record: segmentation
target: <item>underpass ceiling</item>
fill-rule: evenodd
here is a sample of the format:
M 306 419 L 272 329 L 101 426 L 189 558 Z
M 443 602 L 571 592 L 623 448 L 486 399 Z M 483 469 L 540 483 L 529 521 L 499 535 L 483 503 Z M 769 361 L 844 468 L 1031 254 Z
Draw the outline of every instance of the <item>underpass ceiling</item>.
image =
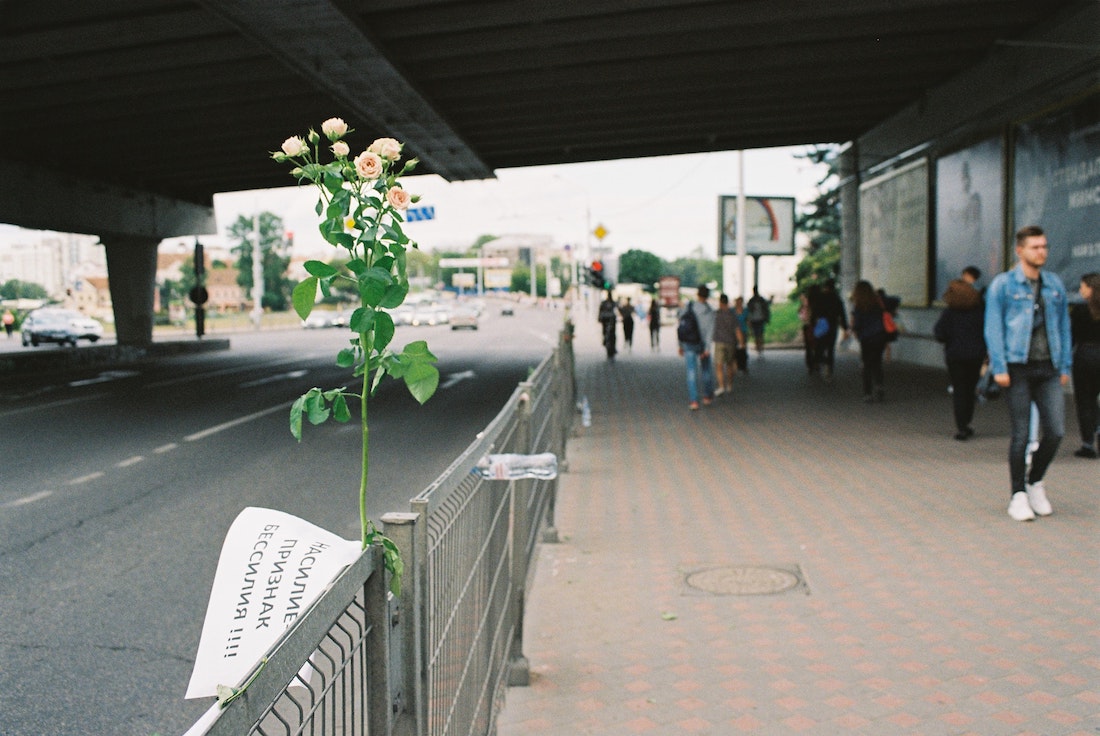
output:
M 284 168 L 266 158 L 286 137 L 339 115 L 357 128 L 353 151 L 382 135 L 398 137 L 424 162 L 418 173 L 436 172 L 449 179 L 485 178 L 498 168 L 668 154 L 852 140 L 1007 42 L 1020 37 L 1064 10 L 1095 0 L 660 0 L 199 0 L 4 0 L 0 14 L 0 159 L 204 204 L 217 192 L 291 184 Z

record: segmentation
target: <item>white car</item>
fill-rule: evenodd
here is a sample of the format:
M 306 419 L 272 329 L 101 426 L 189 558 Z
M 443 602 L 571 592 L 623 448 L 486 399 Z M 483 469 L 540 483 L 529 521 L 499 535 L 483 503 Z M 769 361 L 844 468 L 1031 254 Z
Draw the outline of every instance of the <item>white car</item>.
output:
M 79 339 L 86 339 L 93 343 L 99 340 L 103 335 L 104 331 L 101 323 L 77 311 L 52 307 L 45 307 L 33 311 L 25 318 L 21 328 L 23 347 L 30 345 L 37 347 L 41 343 L 52 342 L 60 344 L 70 344 L 75 347 Z

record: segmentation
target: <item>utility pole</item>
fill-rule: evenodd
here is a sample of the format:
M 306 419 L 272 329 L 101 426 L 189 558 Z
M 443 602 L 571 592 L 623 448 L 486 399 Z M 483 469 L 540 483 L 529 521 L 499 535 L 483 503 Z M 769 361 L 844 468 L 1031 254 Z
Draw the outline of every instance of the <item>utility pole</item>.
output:
M 261 326 L 261 318 L 263 313 L 262 302 L 264 294 L 263 267 L 260 243 L 259 218 L 258 214 L 254 212 L 253 218 L 252 269 L 253 287 L 252 291 L 253 305 L 251 316 L 255 329 L 259 330 Z

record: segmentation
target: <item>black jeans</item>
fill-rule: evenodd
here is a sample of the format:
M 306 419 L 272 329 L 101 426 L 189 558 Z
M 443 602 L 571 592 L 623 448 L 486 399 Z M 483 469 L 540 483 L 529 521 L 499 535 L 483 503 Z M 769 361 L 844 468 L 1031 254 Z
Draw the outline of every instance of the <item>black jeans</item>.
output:
M 883 355 L 886 347 L 886 336 L 884 334 L 860 340 L 863 392 L 864 396 L 871 396 L 874 391 L 882 392 L 884 384 Z
M 946 362 L 953 391 L 952 395 L 954 418 L 957 429 L 961 432 L 968 428 L 973 418 L 976 404 L 976 386 L 981 374 L 982 360 L 950 360 Z
M 1049 465 L 1053 460 L 1064 434 L 1065 401 L 1060 375 L 1048 360 L 1040 363 L 1008 364 L 1010 383 L 1004 394 L 1011 421 L 1011 437 L 1009 451 L 1011 493 L 1027 490 L 1024 483 L 1035 483 L 1042 480 Z M 1040 432 L 1039 444 L 1032 455 L 1030 470 L 1026 466 L 1026 453 L 1029 440 L 1032 402 L 1036 405 L 1039 414 Z
M 1082 445 L 1095 447 L 1098 421 L 1100 421 L 1100 410 L 1097 403 L 1100 396 L 1100 344 L 1092 343 L 1082 343 L 1075 348 L 1073 365 L 1074 399 Z

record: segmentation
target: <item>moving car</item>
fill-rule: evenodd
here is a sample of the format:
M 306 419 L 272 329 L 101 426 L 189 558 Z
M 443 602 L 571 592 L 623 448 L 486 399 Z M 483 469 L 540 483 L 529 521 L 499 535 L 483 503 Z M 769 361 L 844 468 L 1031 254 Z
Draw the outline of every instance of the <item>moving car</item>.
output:
M 452 330 L 463 329 L 467 329 L 478 330 L 478 312 L 474 307 L 464 306 L 455 309 L 450 316 L 450 325 Z
M 70 344 L 75 347 L 79 339 L 86 339 L 93 343 L 102 338 L 104 330 L 101 323 L 77 311 L 52 307 L 44 307 L 33 311 L 26 317 L 22 325 L 22 346 L 32 345 L 36 347 L 40 344 L 50 342 L 61 344 Z

